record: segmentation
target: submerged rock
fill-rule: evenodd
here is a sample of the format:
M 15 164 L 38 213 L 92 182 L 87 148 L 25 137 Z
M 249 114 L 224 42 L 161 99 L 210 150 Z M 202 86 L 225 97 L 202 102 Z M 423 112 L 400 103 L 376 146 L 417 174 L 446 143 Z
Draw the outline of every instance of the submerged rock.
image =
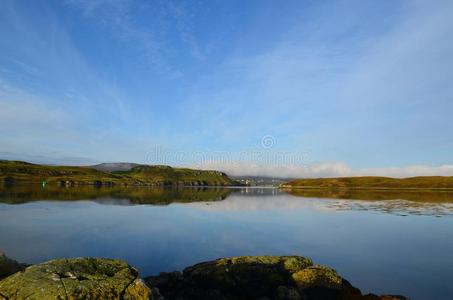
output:
M 206 299 L 231 300 L 274 300 L 345 299 L 386 300 L 407 299 L 400 296 L 388 296 L 362 295 L 359 289 L 355 288 L 347 281 L 339 276 L 334 270 L 327 267 L 315 265 L 310 259 L 298 256 L 246 256 L 242 257 L 225 258 L 198 264 L 187 268 L 182 272 L 162 273 L 158 276 L 152 276 L 144 279 L 153 291 L 154 299 L 179 300 L 202 300 Z
M 16 299 L 120 299 L 149 299 L 150 295 L 149 289 L 138 276 L 138 271 L 124 262 L 119 260 L 96 258 L 75 258 L 73 259 L 58 259 L 28 267 L 23 271 L 10 276 L 0 281 L 0 299 L 4 298 L 9 300 Z
M 17 272 L 21 271 L 25 269 L 27 265 L 19 263 L 18 262 L 7 257 L 6 256 L 3 252 L 0 252 L 0 279 L 2 279 Z

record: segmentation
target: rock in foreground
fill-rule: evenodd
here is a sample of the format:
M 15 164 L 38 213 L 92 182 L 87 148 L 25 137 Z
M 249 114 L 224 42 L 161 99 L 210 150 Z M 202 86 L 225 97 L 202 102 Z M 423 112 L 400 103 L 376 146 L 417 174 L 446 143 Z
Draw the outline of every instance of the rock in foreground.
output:
M 92 258 L 59 259 L 31 266 L 0 281 L 0 300 L 25 299 L 107 299 L 200 300 L 324 300 L 348 299 L 355 300 L 401 300 L 406 298 L 399 296 L 390 296 L 362 295 L 360 291 L 338 275 L 335 270 L 327 267 L 316 265 L 309 259 L 298 256 L 247 256 L 241 257 L 225 258 L 198 264 L 187 268 L 182 272 L 163 273 L 146 279 L 147 286 L 139 277 L 137 270 L 120 260 Z
M 39 300 L 48 299 L 149 299 L 149 290 L 140 278 L 138 278 L 138 271 L 122 261 L 118 260 L 95 258 L 75 258 L 73 259 L 58 259 L 28 267 L 22 272 L 17 273 L 6 278 L 0 282 L 0 299 L 4 298 L 9 300 L 16 299 L 35 299 Z
M 24 270 L 26 266 L 25 264 L 21 264 L 14 260 L 10 259 L 2 252 L 0 252 L 0 280 L 10 275 L 20 271 Z
M 323 266 L 314 265 L 310 259 L 297 256 L 247 256 L 241 257 L 225 258 L 199 264 L 186 268 L 183 272 L 163 273 L 158 276 L 149 277 L 145 279 L 148 285 L 153 288 L 154 299 L 179 300 L 202 300 L 207 299 L 230 300 L 274 300 L 343 299 L 386 300 L 407 299 L 400 296 L 388 296 L 362 295 L 360 291 L 338 275 L 334 270 Z

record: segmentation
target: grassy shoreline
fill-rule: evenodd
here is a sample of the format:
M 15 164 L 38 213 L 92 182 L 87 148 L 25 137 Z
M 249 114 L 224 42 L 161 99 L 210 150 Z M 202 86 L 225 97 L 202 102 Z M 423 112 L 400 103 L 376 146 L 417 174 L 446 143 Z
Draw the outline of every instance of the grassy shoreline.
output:
M 296 179 L 280 185 L 279 187 L 283 189 L 325 189 L 348 190 L 434 190 L 438 191 L 447 190 L 453 190 L 453 177 L 441 176 L 423 176 L 404 178 L 376 177 L 369 176 L 365 176 L 361 177 L 349 177 L 327 178 L 303 179 Z
M 319 190 L 355 190 L 378 191 L 453 191 L 453 188 L 425 188 L 403 187 L 399 187 L 395 188 L 387 187 L 331 187 L 309 186 L 299 186 L 283 185 L 279 185 L 279 189 L 283 190 L 287 189 L 290 190 L 294 189 Z
M 66 186 L 80 186 L 84 185 L 103 186 L 209 186 L 230 186 L 236 183 L 224 173 L 217 171 L 188 169 L 186 168 L 174 168 L 167 166 L 138 165 L 133 167 L 127 171 L 119 171 L 115 172 L 99 171 L 92 167 L 76 166 L 52 166 L 35 164 L 19 161 L 6 161 L 0 161 L 0 182 L 5 185 L 28 184 L 34 184 Z

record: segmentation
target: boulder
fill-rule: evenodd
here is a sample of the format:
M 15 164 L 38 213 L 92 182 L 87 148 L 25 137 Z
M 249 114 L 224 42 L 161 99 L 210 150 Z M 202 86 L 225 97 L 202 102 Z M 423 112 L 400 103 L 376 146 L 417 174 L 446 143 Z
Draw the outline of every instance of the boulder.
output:
M 27 265 L 19 263 L 17 261 L 10 259 L 2 252 L 0 252 L 0 279 L 2 279 L 17 272 L 22 271 Z
M 241 257 L 224 258 L 202 263 L 186 268 L 182 272 L 162 273 L 157 276 L 152 276 L 144 279 L 152 289 L 156 299 L 177 300 L 206 300 L 210 299 L 227 300 L 259 300 L 270 299 L 280 300 L 353 299 L 361 300 L 406 299 L 400 296 L 390 296 L 362 295 L 359 289 L 355 288 L 347 281 L 338 275 L 335 270 L 323 266 L 315 265 L 310 259 L 298 256 L 245 256 Z
M 0 300 L 25 299 L 116 299 L 191 300 L 313 300 L 321 299 L 326 300 L 346 299 L 357 300 L 401 300 L 406 298 L 399 296 L 377 296 L 372 294 L 364 295 L 347 281 L 338 275 L 336 271 L 330 268 L 313 264 L 312 260 L 298 256 L 244 256 L 219 259 L 194 265 L 183 270 L 183 272 L 176 271 L 146 278 L 146 283 L 139 278 L 137 270 L 120 260 L 97 258 L 58 259 L 28 267 L 24 271 L 22 266 L 18 272 L 0 281 Z
M 23 271 L 10 276 L 0 281 L 0 299 L 4 298 L 9 300 L 16 299 L 116 299 L 150 299 L 150 290 L 138 276 L 138 271 L 123 261 L 110 259 L 96 258 L 75 258 L 73 259 L 58 259 L 28 267 Z

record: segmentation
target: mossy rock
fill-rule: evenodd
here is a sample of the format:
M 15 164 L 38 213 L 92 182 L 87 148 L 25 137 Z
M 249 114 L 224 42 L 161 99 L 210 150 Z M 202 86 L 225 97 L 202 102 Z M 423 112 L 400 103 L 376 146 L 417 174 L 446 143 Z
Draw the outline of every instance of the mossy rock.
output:
M 159 288 L 159 290 L 166 299 L 213 299 L 212 297 L 217 294 L 216 299 L 260 299 L 274 294 L 279 286 L 285 286 L 291 279 L 292 272 L 305 268 L 313 264 L 311 260 L 303 257 L 293 256 L 243 256 L 241 257 L 224 258 L 212 261 L 201 263 L 187 268 L 181 273 L 167 273 L 148 278 L 148 283 Z
M 275 300 L 300 300 L 304 299 L 302 297 L 296 288 L 292 287 L 283 286 L 279 286 L 277 289 L 276 293 Z
M 198 264 L 187 268 L 182 272 L 163 273 L 146 279 L 146 283 L 152 287 L 151 291 L 139 277 L 137 270 L 120 260 L 92 258 L 58 259 L 29 267 L 0 281 L 0 300 L 25 299 L 109 299 L 200 300 L 306 300 L 329 299 L 386 300 L 407 299 L 400 296 L 377 296 L 372 294 L 362 295 L 360 291 L 338 275 L 333 269 L 313 264 L 311 260 L 300 256 L 244 256 L 240 257 L 225 258 Z
M 327 267 L 316 265 L 318 266 L 311 266 L 307 268 L 298 271 L 292 274 L 292 278 L 300 290 L 314 287 L 318 287 L 331 289 L 335 289 L 339 290 L 342 286 L 342 278 L 337 274 L 335 270 Z
M 284 285 L 288 282 L 290 272 L 295 269 L 302 268 L 312 265 L 312 261 L 308 259 L 301 257 L 271 256 L 246 256 L 242 257 L 237 257 L 220 259 L 215 261 L 199 264 L 184 270 L 184 275 L 185 281 L 195 286 L 203 286 L 212 287 L 225 293 L 248 295 L 246 297 L 251 297 L 255 295 L 262 296 L 266 296 L 279 286 Z
M 117 299 L 149 299 L 149 289 L 138 277 L 138 271 L 123 261 L 119 260 L 96 258 L 75 258 L 73 259 L 58 259 L 28 267 L 23 271 L 10 276 L 0 281 L 0 294 L 8 300 L 17 299 Z
M 210 299 L 227 300 L 305 300 L 346 299 L 369 300 L 388 299 L 373 295 L 363 296 L 359 290 L 355 288 L 342 278 L 332 269 L 321 266 L 314 266 L 312 260 L 299 256 L 244 256 L 240 257 L 224 258 L 194 265 L 185 269 L 181 272 L 163 273 L 158 276 L 149 277 L 144 280 L 153 288 L 153 292 L 157 299 L 174 300 L 206 300 Z M 391 299 L 406 299 L 397 296 Z

